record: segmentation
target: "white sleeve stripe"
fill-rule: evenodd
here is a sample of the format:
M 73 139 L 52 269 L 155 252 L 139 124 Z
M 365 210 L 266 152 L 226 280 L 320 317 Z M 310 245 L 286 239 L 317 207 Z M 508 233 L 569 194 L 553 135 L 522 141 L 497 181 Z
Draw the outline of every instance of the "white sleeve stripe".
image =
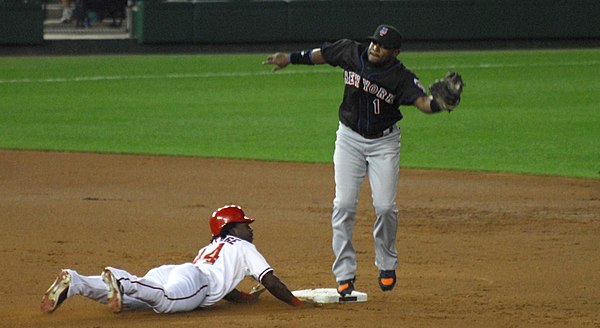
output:
M 269 267 L 270 268 L 265 269 L 258 277 L 258 281 L 261 282 L 262 282 L 262 278 L 265 277 L 263 276 L 269 272 L 273 271 L 273 269 Z

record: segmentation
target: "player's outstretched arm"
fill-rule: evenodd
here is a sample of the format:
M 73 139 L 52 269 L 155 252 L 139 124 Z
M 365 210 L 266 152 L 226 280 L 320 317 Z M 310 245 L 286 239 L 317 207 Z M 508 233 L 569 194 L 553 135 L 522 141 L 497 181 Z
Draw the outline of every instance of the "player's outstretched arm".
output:
M 314 49 L 297 52 L 289 53 L 284 53 L 278 52 L 268 56 L 266 60 L 262 64 L 270 64 L 275 65 L 272 70 L 274 72 L 278 70 L 282 69 L 286 67 L 290 64 L 299 64 L 310 65 L 321 64 L 325 63 L 319 47 Z
M 427 114 L 436 113 L 436 111 L 432 110 L 432 105 L 431 105 L 434 100 L 431 97 L 425 96 L 416 99 L 414 103 L 414 106 L 418 108 L 422 112 Z
M 264 62 L 263 60 L 263 65 L 265 65 L 270 64 L 275 65 L 272 69 L 273 72 L 282 69 L 286 67 L 290 64 L 289 58 L 289 54 L 277 52 L 271 55 L 270 54 Z
M 272 271 L 264 275 L 261 282 L 270 293 L 277 298 L 282 301 L 291 305 L 295 306 L 299 306 L 304 304 L 304 302 L 294 296 L 284 283 L 277 277 L 276 277 Z
M 252 303 L 258 300 L 260 293 L 256 294 L 248 293 L 240 291 L 236 289 L 234 289 L 228 294 L 224 297 L 224 299 L 230 302 L 235 303 Z
M 248 293 L 235 289 L 225 296 L 224 299 L 233 303 L 252 303 L 258 300 L 259 297 L 266 289 L 259 283 Z

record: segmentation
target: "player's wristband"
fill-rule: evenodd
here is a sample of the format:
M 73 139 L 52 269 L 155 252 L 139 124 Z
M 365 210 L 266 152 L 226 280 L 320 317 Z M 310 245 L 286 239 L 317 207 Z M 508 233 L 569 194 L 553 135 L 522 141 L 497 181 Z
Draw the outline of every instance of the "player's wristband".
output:
M 312 50 L 302 50 L 304 51 L 290 53 L 288 58 L 290 63 L 292 64 L 313 65 L 311 58 L 312 56 Z
M 245 292 L 240 292 L 241 296 L 243 300 L 243 301 L 248 302 L 254 301 L 252 300 L 254 299 L 253 295 L 250 294 Z
M 433 99 L 431 99 L 430 104 L 430 108 L 432 113 L 437 113 L 442 111 L 442 109 L 437 102 Z
M 298 306 L 300 305 L 304 303 L 298 298 L 296 297 L 293 297 L 290 303 L 290 304 L 294 306 Z

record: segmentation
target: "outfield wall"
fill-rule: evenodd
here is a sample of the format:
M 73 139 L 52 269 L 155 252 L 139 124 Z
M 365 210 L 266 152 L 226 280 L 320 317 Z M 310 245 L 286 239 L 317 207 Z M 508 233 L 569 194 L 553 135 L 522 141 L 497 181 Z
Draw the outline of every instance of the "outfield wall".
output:
M 41 0 L 0 0 L 0 44 L 39 44 L 43 42 L 43 14 Z
M 252 43 L 313 42 L 343 38 L 364 39 L 378 24 L 383 22 L 397 26 L 406 40 L 490 40 L 565 39 L 600 39 L 600 25 L 596 22 L 600 16 L 600 0 L 259 0 L 137 0 L 134 15 L 134 38 L 141 44 L 180 43 L 223 44 Z M 41 8 L 41 0 L 0 0 L 0 44 L 35 44 L 43 42 L 43 14 Z
M 203 43 L 301 42 L 332 40 L 345 37 L 363 40 L 379 23 L 383 22 L 397 26 L 406 40 L 556 39 L 600 38 L 600 28 L 597 21 L 600 16 L 600 0 L 285 0 L 252 1 L 248 0 L 228 0 L 214 1 L 206 0 L 167 2 L 159 0 L 142 0 L 136 14 L 135 35 L 140 43 L 178 42 Z

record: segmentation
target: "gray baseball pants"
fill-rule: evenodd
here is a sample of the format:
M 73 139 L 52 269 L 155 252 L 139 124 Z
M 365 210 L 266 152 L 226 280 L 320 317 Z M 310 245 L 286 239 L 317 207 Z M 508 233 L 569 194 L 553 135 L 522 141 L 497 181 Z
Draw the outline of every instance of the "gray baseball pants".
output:
M 398 256 L 395 243 L 398 224 L 398 211 L 396 205 L 397 186 L 399 174 L 400 142 L 400 129 L 395 125 L 390 133 L 376 139 L 367 139 L 340 122 L 337 132 L 334 155 L 335 179 L 335 197 L 333 202 L 332 221 L 333 234 L 332 239 L 332 246 L 335 257 L 332 269 L 337 281 L 352 279 L 356 276 L 357 265 L 356 252 L 352 242 L 354 228 L 360 188 L 365 176 L 368 176 L 372 193 L 372 198 L 376 216 L 373 229 L 373 233 L 375 253 L 375 266 L 380 270 L 395 270 L 398 264 Z

